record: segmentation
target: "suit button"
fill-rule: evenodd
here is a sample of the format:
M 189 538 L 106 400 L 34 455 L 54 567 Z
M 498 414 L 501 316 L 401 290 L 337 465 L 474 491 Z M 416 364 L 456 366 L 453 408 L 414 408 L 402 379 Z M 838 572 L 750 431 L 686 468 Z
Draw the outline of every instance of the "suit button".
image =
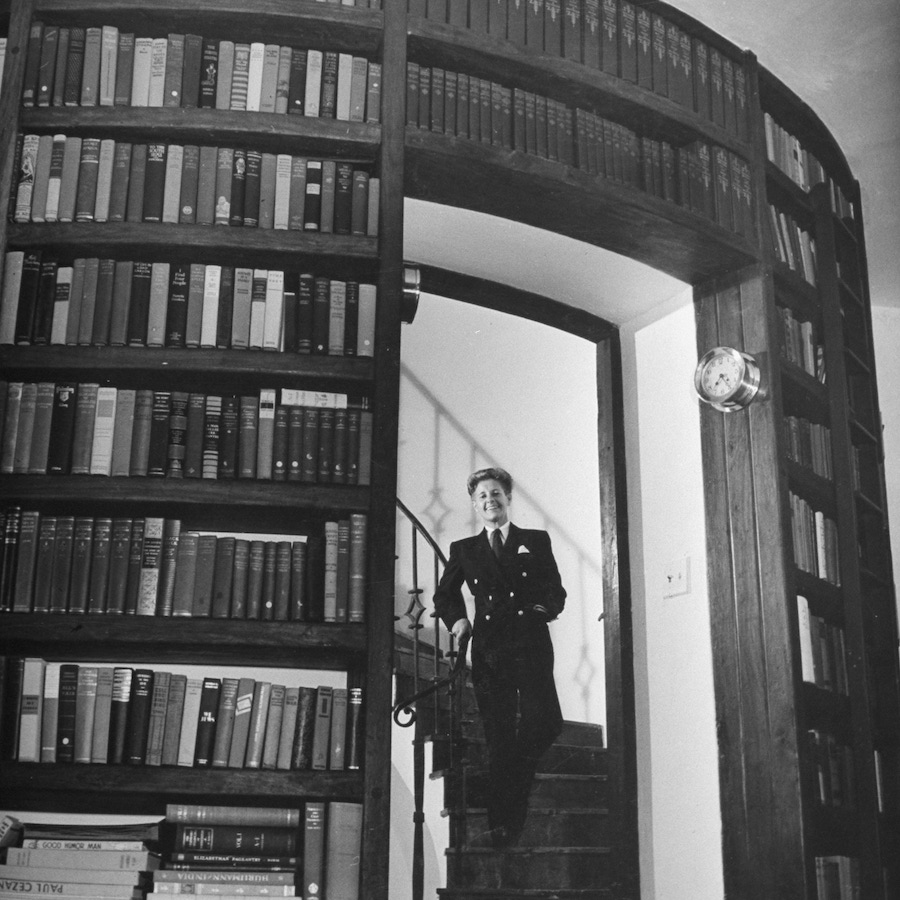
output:
M 486 614 L 485 616 L 485 620 L 490 620 L 491 617 L 490 614 Z
M 515 592 L 513 591 L 511 591 L 509 596 L 512 598 L 515 596 Z
M 525 613 L 524 612 L 523 610 L 518 610 L 518 615 L 521 616 Z
M 523 578 L 527 577 L 527 572 L 525 571 L 522 572 L 522 576 Z
M 477 584 L 478 582 L 478 578 L 474 578 L 473 581 L 473 583 Z

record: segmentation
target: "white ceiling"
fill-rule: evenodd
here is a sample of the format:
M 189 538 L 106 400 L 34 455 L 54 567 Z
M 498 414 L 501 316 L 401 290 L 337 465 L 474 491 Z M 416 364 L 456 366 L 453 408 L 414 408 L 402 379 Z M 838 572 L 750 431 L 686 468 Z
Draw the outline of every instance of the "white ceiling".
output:
M 873 304 L 900 308 L 900 0 L 675 0 L 673 4 L 739 46 L 753 51 L 763 66 L 777 76 L 815 111 L 835 137 L 861 184 Z M 617 324 L 654 317 L 685 291 L 682 283 L 645 266 L 579 242 L 481 214 L 443 207 L 440 211 L 425 201 L 406 201 L 405 253 L 407 260 L 443 266 L 469 274 L 501 281 L 589 310 Z

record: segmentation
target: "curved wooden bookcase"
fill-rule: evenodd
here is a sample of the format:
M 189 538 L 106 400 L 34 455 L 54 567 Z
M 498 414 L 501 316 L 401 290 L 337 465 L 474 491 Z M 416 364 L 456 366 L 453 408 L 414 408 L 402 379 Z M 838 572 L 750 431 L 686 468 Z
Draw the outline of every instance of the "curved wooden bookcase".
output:
M 815 112 L 746 53 L 665 2 L 637 2 L 743 68 L 749 113 L 744 134 L 625 78 L 487 34 L 406 14 L 401 0 L 385 0 L 381 11 L 302 0 L 203 0 L 199 3 L 53 0 L 14 0 L 0 6 L 11 39 L 0 114 L 0 192 L 8 194 L 16 133 L 69 134 L 255 148 L 358 161 L 377 170 L 382 182 L 379 237 L 367 238 L 238 228 L 143 224 L 13 224 L 0 219 L 0 245 L 80 255 L 227 263 L 239 256 L 251 266 L 293 268 L 301 258 L 335 278 L 348 271 L 378 283 L 379 311 L 375 359 L 331 359 L 246 351 L 49 347 L 0 347 L 4 378 L 35 381 L 46 377 L 173 385 L 182 381 L 330 389 L 374 400 L 376 463 L 371 487 L 128 478 L 3 476 L 0 497 L 43 508 L 176 510 L 210 527 L 237 512 L 242 522 L 303 532 L 335 511 L 368 511 L 373 614 L 364 626 L 229 622 L 11 614 L 3 618 L 2 652 L 16 655 L 46 645 L 61 658 L 230 661 L 353 669 L 363 673 L 371 702 L 364 774 L 156 771 L 135 767 L 0 766 L 0 790 L 34 808 L 51 809 L 61 796 L 70 809 L 156 810 L 166 798 L 359 798 L 367 804 L 363 875 L 371 900 L 386 900 L 389 827 L 382 800 L 389 788 L 391 608 L 399 385 L 403 197 L 485 213 L 569 237 L 635 259 L 695 286 L 699 350 L 726 343 L 759 355 L 768 388 L 766 401 L 729 417 L 704 408 L 702 421 L 721 784 L 726 894 L 816 900 L 816 859 L 839 855 L 859 858 L 864 896 L 887 900 L 883 870 L 898 884 L 900 745 L 895 606 L 886 544 L 882 457 L 859 191 L 845 157 Z M 113 24 L 145 35 L 180 31 L 357 53 L 384 64 L 380 125 L 201 109 L 18 108 L 31 17 L 56 24 Z M 520 88 L 608 119 L 677 149 L 702 141 L 748 163 L 754 224 L 743 235 L 655 193 L 530 153 L 407 125 L 404 107 L 407 60 Z M 808 594 L 814 613 L 843 630 L 854 664 L 848 698 L 803 682 L 796 594 Z M 789 490 L 827 509 L 838 523 L 842 584 L 830 584 L 793 564 Z M 830 728 L 852 744 L 860 791 L 853 810 L 820 804 L 815 793 L 816 761 L 807 744 L 807 730 Z M 834 479 L 827 481 L 786 460 L 782 421 L 785 411 L 828 423 L 834 433 Z M 802 186 L 766 157 L 766 113 L 816 156 L 834 185 Z M 780 357 L 782 309 L 819 330 L 827 369 L 825 383 Z M 815 286 L 779 254 L 769 203 L 816 240 Z M 622 848 L 637 847 L 635 753 L 631 744 L 612 763 L 611 778 L 621 793 Z M 477 293 L 478 285 L 435 269 L 440 283 Z M 638 894 L 636 872 L 624 872 L 624 896 Z M 885 793 L 876 797 L 876 755 Z M 617 561 L 627 585 L 627 558 Z

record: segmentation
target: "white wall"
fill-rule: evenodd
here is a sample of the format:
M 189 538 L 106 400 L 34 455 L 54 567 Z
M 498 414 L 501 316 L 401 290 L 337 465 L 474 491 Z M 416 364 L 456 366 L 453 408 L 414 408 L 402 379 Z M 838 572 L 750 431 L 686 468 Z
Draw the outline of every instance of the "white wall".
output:
M 696 353 L 695 317 L 689 288 L 654 320 L 632 322 L 622 328 L 626 421 L 626 450 L 632 566 L 638 764 L 641 895 L 646 900 L 720 900 L 723 890 L 715 710 L 706 570 L 705 525 L 698 402 L 691 386 Z M 689 593 L 667 598 L 666 575 L 685 558 L 689 567 Z

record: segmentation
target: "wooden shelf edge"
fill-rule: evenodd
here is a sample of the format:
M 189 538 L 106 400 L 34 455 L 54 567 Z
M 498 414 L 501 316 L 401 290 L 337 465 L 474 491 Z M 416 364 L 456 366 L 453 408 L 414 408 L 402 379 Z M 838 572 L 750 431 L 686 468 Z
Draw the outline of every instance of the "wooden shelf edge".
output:
M 347 799 L 357 800 L 362 797 L 362 775 L 358 772 L 328 772 L 301 770 L 287 771 L 275 770 L 99 764 L 64 764 L 4 762 L 0 775 L 0 791 L 6 803 L 13 806 L 39 796 L 57 800 L 55 810 L 62 805 L 60 795 L 92 805 L 100 798 L 149 796 L 159 798 L 163 804 L 168 796 L 181 798 L 219 796 L 223 798 L 276 797 Z
M 369 492 L 366 486 L 323 485 L 259 480 L 214 480 L 159 477 L 110 477 L 95 475 L 56 476 L 42 475 L 4 475 L 0 480 L 0 499 L 7 502 L 27 500 L 37 506 L 48 503 L 79 502 L 146 505 L 150 504 L 183 507 L 210 505 L 228 505 L 238 509 L 259 507 L 286 510 L 325 512 L 334 510 L 367 511 Z
M 131 259 L 154 261 L 163 253 L 173 260 L 184 258 L 194 261 L 212 262 L 220 260 L 233 266 L 237 258 L 243 266 L 263 260 L 269 269 L 276 259 L 290 269 L 296 269 L 299 257 L 329 257 L 343 262 L 353 257 L 375 263 L 378 247 L 378 238 L 240 227 L 125 222 L 121 223 L 10 224 L 8 231 L 8 245 L 49 248 L 58 253 L 63 247 L 68 257 L 121 257 L 125 250 Z
M 120 140 L 154 142 L 164 133 L 167 143 L 183 143 L 218 146 L 222 140 L 232 139 L 236 144 L 263 151 L 284 152 L 290 147 L 297 147 L 302 155 L 315 155 L 370 164 L 378 153 L 381 137 L 381 125 L 296 115 L 253 112 L 242 112 L 201 108 L 116 107 L 69 107 L 23 108 L 20 122 L 20 133 L 38 132 L 98 136 Z
M 1 348 L 4 372 L 34 373 L 34 380 L 46 380 L 49 372 L 91 373 L 92 380 L 100 372 L 110 371 L 135 373 L 144 372 L 193 375 L 213 371 L 226 371 L 232 374 L 256 375 L 272 377 L 315 379 L 328 382 L 335 380 L 363 384 L 371 382 L 374 363 L 369 357 L 342 357 L 235 349 L 111 347 L 67 347 L 52 346 L 6 346 Z

